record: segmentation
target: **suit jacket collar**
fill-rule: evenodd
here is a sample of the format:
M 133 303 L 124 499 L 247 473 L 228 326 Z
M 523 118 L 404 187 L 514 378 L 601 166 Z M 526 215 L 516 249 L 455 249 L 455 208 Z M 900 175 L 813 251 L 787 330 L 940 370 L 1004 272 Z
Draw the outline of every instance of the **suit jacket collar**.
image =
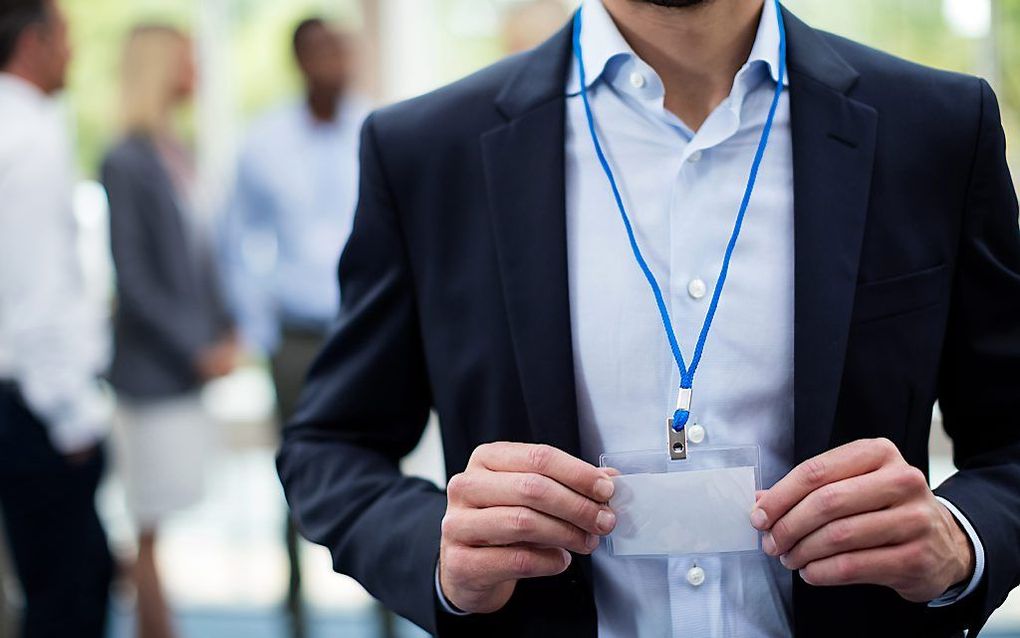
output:
M 799 74 L 842 94 L 846 94 L 858 80 L 859 74 L 844 58 L 839 55 L 822 36 L 820 32 L 806 24 L 789 11 L 784 8 L 783 14 L 788 36 L 788 47 L 787 56 L 788 66 L 792 74 Z
M 545 103 L 564 97 L 566 81 L 572 57 L 572 25 L 568 23 L 550 38 L 533 50 L 517 55 L 521 63 L 497 95 L 495 101 L 496 107 L 508 120 L 512 120 Z

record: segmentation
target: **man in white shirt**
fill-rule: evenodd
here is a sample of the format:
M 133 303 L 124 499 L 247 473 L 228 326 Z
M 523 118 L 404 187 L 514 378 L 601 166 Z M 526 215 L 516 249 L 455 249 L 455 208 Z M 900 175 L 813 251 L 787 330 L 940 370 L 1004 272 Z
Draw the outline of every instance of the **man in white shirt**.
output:
M 54 0 L 17 0 L 0 9 L 0 329 L 0 503 L 15 566 L 25 595 L 24 636 L 101 637 L 104 631 L 112 562 L 93 500 L 103 464 L 101 444 L 109 424 L 109 404 L 97 381 L 107 361 L 108 341 L 100 312 L 87 300 L 76 250 L 76 233 L 71 207 L 72 172 L 70 147 L 51 96 L 61 89 L 70 55 L 65 19 Z

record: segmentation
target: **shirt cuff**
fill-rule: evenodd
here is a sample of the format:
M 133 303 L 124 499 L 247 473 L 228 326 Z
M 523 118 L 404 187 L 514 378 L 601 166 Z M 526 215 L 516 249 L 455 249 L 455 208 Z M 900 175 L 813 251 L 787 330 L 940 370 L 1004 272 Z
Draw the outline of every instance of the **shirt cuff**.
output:
M 53 415 L 47 422 L 49 437 L 55 449 L 64 456 L 86 451 L 96 445 L 105 438 L 109 431 L 113 413 L 113 404 L 109 395 L 96 384 L 85 392 L 71 405 Z
M 976 588 L 983 575 L 985 563 L 985 555 L 983 546 L 976 531 L 968 520 L 957 507 L 947 500 L 939 496 L 935 496 L 937 500 L 948 509 L 966 533 L 974 549 L 975 557 L 975 567 L 973 576 L 966 584 L 962 584 L 952 587 L 941 596 L 929 602 L 928 606 L 933 608 L 951 605 L 964 598 Z
M 446 613 L 456 616 L 466 616 L 471 615 L 471 613 L 462 611 L 453 606 L 446 598 L 442 590 L 440 580 L 439 566 L 437 564 L 435 572 L 435 589 L 440 604 L 442 608 Z

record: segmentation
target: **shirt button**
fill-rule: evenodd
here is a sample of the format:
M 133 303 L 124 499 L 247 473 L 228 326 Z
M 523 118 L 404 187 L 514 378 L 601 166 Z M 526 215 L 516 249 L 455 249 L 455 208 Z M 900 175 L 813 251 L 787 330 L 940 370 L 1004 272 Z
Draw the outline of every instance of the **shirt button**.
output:
M 686 578 L 687 582 L 692 586 L 697 587 L 703 584 L 705 579 L 705 573 L 703 569 L 697 566 L 694 566 L 687 571 Z
M 698 162 L 702 158 L 703 152 L 699 150 L 692 153 L 688 158 L 690 162 L 694 163 Z
M 700 300 L 707 294 L 707 288 L 705 282 L 699 278 L 695 278 L 688 283 L 688 293 L 693 299 Z
M 630 76 L 630 82 L 633 87 L 639 89 L 644 88 L 646 81 L 643 75 L 638 72 L 633 72 Z
M 705 434 L 705 428 L 699 424 L 693 424 L 688 431 L 688 437 L 691 442 L 695 444 L 699 444 L 704 440 Z

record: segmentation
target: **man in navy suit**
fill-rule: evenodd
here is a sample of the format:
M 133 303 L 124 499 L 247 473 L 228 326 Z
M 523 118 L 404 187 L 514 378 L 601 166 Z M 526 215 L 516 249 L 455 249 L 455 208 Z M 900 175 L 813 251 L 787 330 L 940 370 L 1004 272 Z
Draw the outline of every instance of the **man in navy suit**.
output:
M 1017 202 L 1005 160 L 1005 144 L 994 94 L 982 80 L 928 69 L 813 29 L 766 0 L 587 0 L 578 21 L 541 46 L 438 91 L 375 113 L 363 128 L 360 204 L 339 274 L 345 294 L 339 322 L 310 375 L 299 413 L 289 425 L 277 465 L 302 532 L 331 550 L 337 570 L 354 577 L 387 606 L 440 636 L 716 636 L 973 636 L 1020 579 L 1020 244 Z M 687 354 L 702 324 L 754 151 L 771 132 L 695 389 L 690 442 L 759 445 L 765 488 L 747 522 L 763 532 L 762 554 L 739 564 L 679 557 L 643 563 L 612 558 L 598 543 L 615 525 L 612 476 L 596 466 L 599 454 L 657 445 L 676 378 L 653 298 L 633 257 L 591 138 L 601 136 L 640 244 Z M 432 408 L 440 415 L 449 490 L 400 474 L 397 462 L 416 445 Z M 960 471 L 933 491 L 926 480 L 931 409 L 938 399 Z M 591 131 L 585 119 L 589 96 L 595 120 Z

